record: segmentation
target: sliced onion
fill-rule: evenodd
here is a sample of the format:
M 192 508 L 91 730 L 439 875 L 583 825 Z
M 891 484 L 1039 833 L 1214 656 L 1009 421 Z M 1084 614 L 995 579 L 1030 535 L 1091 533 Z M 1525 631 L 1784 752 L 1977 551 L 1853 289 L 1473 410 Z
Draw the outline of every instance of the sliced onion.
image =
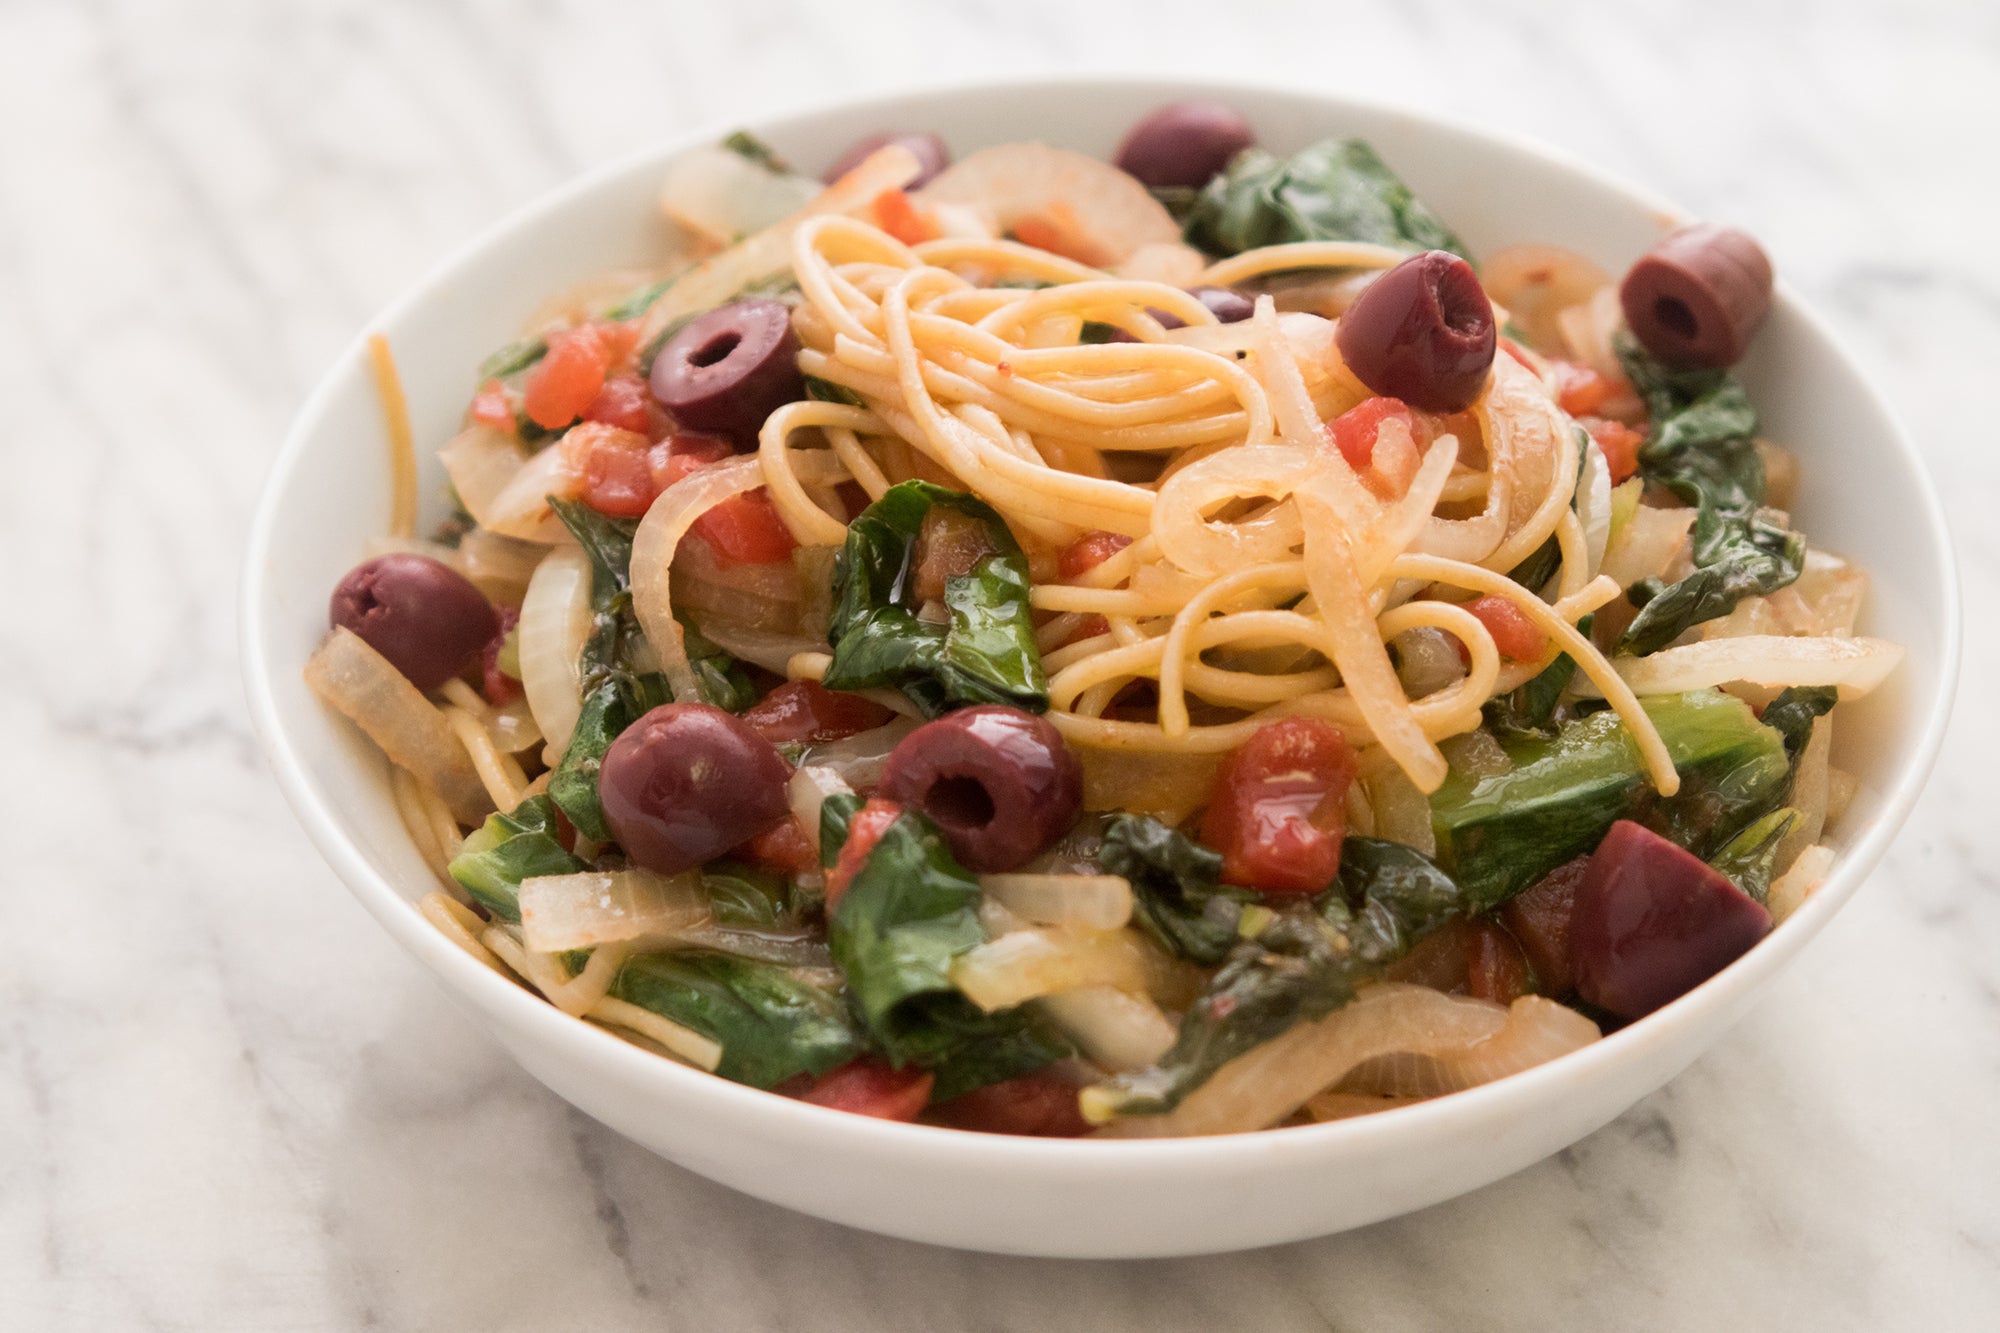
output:
M 1158 1006 L 1144 997 L 1109 987 L 1088 987 L 1042 997 L 1037 1006 L 1070 1037 L 1084 1057 L 1111 1073 L 1139 1070 L 1156 1063 L 1172 1046 L 1177 1034 L 1175 1025 Z
M 526 541 L 553 544 L 568 540 L 568 533 L 547 502 L 550 496 L 573 497 L 579 485 L 560 447 L 550 446 L 529 458 L 493 500 L 486 514 L 473 513 L 481 525 L 498 534 Z
M 551 953 L 670 935 L 709 918 L 710 905 L 698 870 L 667 876 L 636 867 L 621 871 L 533 877 L 522 880 L 519 892 L 524 946 L 536 953 Z
M 494 806 L 468 754 L 442 714 L 385 657 L 345 627 L 334 629 L 309 658 L 304 672 L 307 683 L 323 700 L 352 720 L 398 765 L 435 789 L 461 825 L 478 825 Z
M 487 720 L 487 724 L 496 744 L 505 754 L 520 754 L 545 739 L 533 715 L 531 706 L 524 696 L 490 710 Z
M 1830 787 L 1830 759 L 1834 718 L 1828 714 L 1815 720 L 1810 736 L 1798 759 L 1791 794 L 1786 802 L 1802 815 L 1778 846 L 1774 864 L 1780 872 L 1789 868 L 1807 848 L 1822 837 L 1828 822 Z
M 1663 577 L 1683 547 L 1697 512 L 1690 508 L 1668 509 L 1641 504 L 1608 545 L 1600 570 L 1624 589 L 1644 579 Z
M 791 659 L 801 653 L 827 652 L 829 647 L 824 640 L 747 626 L 718 615 L 704 615 L 697 620 L 698 627 L 705 636 L 736 658 L 752 663 L 783 676 Z
M 686 151 L 669 163 L 659 193 L 659 206 L 667 216 L 717 246 L 728 245 L 737 238 L 759 232 L 812 202 L 821 190 L 819 183 L 797 174 L 773 170 L 725 147 L 709 146 Z
M 1397 658 L 1397 674 L 1407 696 L 1413 700 L 1425 697 L 1458 682 L 1466 673 L 1466 666 L 1460 656 L 1457 639 L 1435 626 L 1418 626 L 1396 635 L 1392 642 Z
M 1346 1075 L 1339 1084 L 1340 1092 L 1395 1097 L 1430 1097 L 1474 1087 L 1546 1062 L 1585 1046 L 1599 1037 L 1599 1029 L 1588 1018 L 1561 1004 L 1536 995 L 1518 998 L 1503 1014 L 1501 1023 L 1490 1036 L 1462 1049 L 1424 1053 L 1400 1052 L 1366 1061 Z
M 1645 657 L 1614 658 L 1616 670 L 1635 693 L 1642 695 L 1676 693 L 1736 682 L 1772 687 L 1837 685 L 1842 699 L 1864 695 L 1881 683 L 1904 657 L 1902 646 L 1889 641 L 1863 637 L 1799 637 L 1780 635 L 1750 635 L 1734 638 L 1714 639 L 1662 650 Z
M 1832 869 L 1835 859 L 1832 849 L 1823 845 L 1812 845 L 1801 852 L 1790 868 L 1771 883 L 1767 898 L 1767 906 L 1775 922 L 1781 922 L 1795 912 L 1824 881 Z
M 1424 987 L 1384 983 L 1366 988 L 1351 1004 L 1321 1019 L 1303 1023 L 1226 1064 L 1168 1114 L 1120 1119 L 1102 1131 L 1112 1137 L 1156 1137 L 1249 1132 L 1278 1124 L 1366 1060 L 1401 1051 L 1437 1054 L 1461 1051 L 1501 1029 L 1505 1011 L 1491 1002 L 1447 995 Z M 1093 1112 L 1093 1088 L 1081 1094 L 1086 1116 Z
M 1115 275 L 1127 279 L 1158 282 L 1168 285 L 1185 288 L 1197 285 L 1207 264 L 1206 258 L 1192 247 L 1178 241 L 1154 242 L 1141 245 L 1115 267 Z
M 1102 931 L 1119 930 L 1130 922 L 1133 906 L 1131 883 L 1121 876 L 1095 874 L 1005 873 L 980 875 L 981 889 L 1017 914 L 1036 924 Z
M 657 947 L 676 949 L 708 949 L 790 967 L 832 968 L 833 962 L 828 946 L 822 935 L 806 932 L 785 934 L 725 927 L 705 918 L 685 928 L 655 936 L 652 941 Z
M 1030 142 L 999 145 L 976 151 L 944 170 L 914 196 L 923 204 L 961 204 L 979 209 L 1004 232 L 1030 217 L 1055 219 L 1093 253 L 1073 257 L 1105 267 L 1131 258 L 1142 245 L 1180 242 L 1180 227 L 1141 183 L 1105 161 L 1082 153 Z
M 855 789 L 832 768 L 815 765 L 805 765 L 796 770 L 788 782 L 788 798 L 793 817 L 815 852 L 819 852 L 822 805 L 830 795 L 852 795 Z
M 528 456 L 516 440 L 491 426 L 476 424 L 460 432 L 440 449 L 439 456 L 460 501 L 477 522 L 485 526 L 496 501 L 526 463 Z
M 789 560 L 758 563 L 733 563 L 720 560 L 706 541 L 687 542 L 676 554 L 676 573 L 733 593 L 745 593 L 762 600 L 795 603 L 801 599 L 800 579 L 796 566 Z
M 458 547 L 463 573 L 495 602 L 518 607 L 534 571 L 549 549 L 544 544 L 519 540 L 479 527 L 465 533 Z
M 950 968 L 953 985 L 987 1013 L 1012 1008 L 1030 999 L 1080 988 L 1106 986 L 1134 993 L 1149 994 L 1164 1004 L 1185 1004 L 1199 987 L 1199 975 L 1190 966 L 1172 961 L 1132 931 L 1087 931 L 1052 927 L 1014 931 L 960 955 Z
M 696 700 L 702 697 L 687 655 L 682 628 L 674 617 L 671 577 L 675 552 L 694 521 L 714 506 L 764 484 L 761 459 L 754 453 L 695 470 L 666 489 L 652 504 L 636 531 L 631 561 L 633 604 L 641 626 L 657 654 L 675 698 Z
M 1584 531 L 1587 559 L 1586 578 L 1595 576 L 1603 564 L 1609 538 L 1611 515 L 1611 489 L 1609 467 L 1600 447 L 1593 440 L 1585 450 L 1573 501 L 1578 519 Z
M 801 764 L 826 769 L 856 791 L 867 791 L 880 784 L 889 753 L 921 723 L 915 718 L 899 716 L 883 726 L 837 740 L 811 745 L 801 757 Z
M 580 654 L 594 621 L 590 598 L 593 574 L 590 560 L 580 547 L 568 546 L 551 549 L 532 575 L 522 605 L 517 631 L 518 656 L 524 693 L 547 745 L 546 761 L 552 765 L 564 754 L 580 713 Z
M 1541 244 L 1515 244 L 1495 250 L 1482 261 L 1480 273 L 1482 284 L 1492 300 L 1507 308 L 1513 322 L 1526 332 L 1530 344 L 1547 350 L 1561 345 L 1557 316 L 1564 309 L 1585 302 L 1612 281 L 1607 273 L 1584 255 L 1556 246 Z
M 1386 763 L 1378 773 L 1367 780 L 1365 784 L 1371 803 L 1376 836 L 1407 845 L 1426 855 L 1434 855 L 1436 848 L 1430 801 L 1398 766 Z
M 1303 1109 L 1316 1123 L 1358 1117 L 1413 1104 L 1424 1099 L 1412 1097 L 1385 1097 L 1334 1092 L 1323 1092 L 1309 1099 Z

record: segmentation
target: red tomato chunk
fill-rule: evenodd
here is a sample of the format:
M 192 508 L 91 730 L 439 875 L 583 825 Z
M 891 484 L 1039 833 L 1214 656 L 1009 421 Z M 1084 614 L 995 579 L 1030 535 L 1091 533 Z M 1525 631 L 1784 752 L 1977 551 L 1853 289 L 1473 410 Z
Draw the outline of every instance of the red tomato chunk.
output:
M 573 474 L 581 479 L 583 499 L 593 509 L 612 517 L 638 517 L 644 514 L 657 494 L 651 463 L 649 440 L 643 434 L 600 422 L 583 422 L 564 434 L 560 446 Z
M 1050 1073 L 1039 1072 L 978 1088 L 933 1107 L 927 1119 L 947 1127 L 983 1132 L 1046 1137 L 1077 1137 L 1091 1128 L 1080 1112 L 1077 1087 Z
M 613 358 L 613 351 L 597 325 L 585 325 L 548 336 L 548 349 L 542 360 L 530 371 L 524 385 L 524 408 L 531 420 L 545 429 L 554 430 L 568 426 L 591 404 L 603 386 Z
M 692 525 L 690 531 L 707 542 L 719 560 L 725 564 L 767 564 L 787 560 L 798 544 L 777 513 L 766 488 L 761 488 L 726 500 L 705 512 Z
M 1072 580 L 1091 570 L 1131 544 L 1132 537 L 1107 531 L 1098 530 L 1085 533 L 1063 548 L 1058 557 L 1058 573 L 1063 580 Z
M 670 420 L 654 399 L 646 382 L 635 375 L 616 375 L 606 381 L 595 397 L 581 412 L 582 419 L 619 427 L 644 436 L 650 441 L 657 441 L 665 437 L 671 426 Z
M 894 802 L 876 798 L 869 800 L 852 818 L 848 837 L 826 878 L 825 895 L 826 911 L 831 914 L 883 835 L 902 813 L 902 808 Z
M 1539 660 L 1548 650 L 1548 636 L 1511 599 L 1483 595 L 1464 605 L 1464 609 L 1480 621 L 1492 637 L 1501 656 L 1513 661 L 1528 662 Z M 1461 657 L 1469 662 L 1469 655 L 1460 644 Z
M 799 680 L 780 685 L 740 716 L 745 724 L 775 745 L 836 740 L 882 726 L 894 716 L 890 710 L 860 695 L 830 691 L 815 681 Z
M 1316 893 L 1328 887 L 1338 872 L 1346 822 L 1345 801 L 1357 767 L 1356 756 L 1336 727 L 1316 719 L 1286 718 L 1262 727 L 1224 761 L 1218 775 L 1216 792 L 1203 817 L 1201 839 L 1223 855 L 1223 880 L 1272 895 Z
M 863 1057 L 822 1075 L 797 1096 L 803 1101 L 855 1114 L 896 1121 L 913 1121 L 927 1104 L 934 1081 L 933 1073 L 912 1068 L 897 1070 L 877 1058 Z

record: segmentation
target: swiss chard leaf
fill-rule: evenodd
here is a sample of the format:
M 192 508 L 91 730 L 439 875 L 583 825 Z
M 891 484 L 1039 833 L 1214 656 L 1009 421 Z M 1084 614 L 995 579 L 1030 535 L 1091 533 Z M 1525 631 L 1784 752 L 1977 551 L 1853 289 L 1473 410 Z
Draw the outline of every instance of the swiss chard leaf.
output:
M 704 866 L 701 872 L 715 922 L 722 927 L 757 930 L 775 926 L 785 913 L 787 884 L 782 876 L 732 860 L 720 860 Z
M 866 405 L 860 394 L 845 386 L 820 377 L 808 375 L 804 377 L 806 395 L 809 400 L 833 402 L 859 408 Z
M 1184 239 L 1209 253 L 1231 255 L 1272 244 L 1319 240 L 1350 240 L 1422 250 L 1441 249 L 1470 257 L 1462 241 L 1413 195 L 1364 140 L 1326 139 L 1283 159 L 1256 148 L 1246 149 L 1204 188 L 1184 220 Z
M 1643 605 L 1620 643 L 1623 650 L 1644 655 L 1665 646 L 1691 626 L 1724 616 L 1744 597 L 1772 593 L 1796 580 L 1804 566 L 1804 537 L 1764 517 L 1765 476 L 1754 442 L 1758 419 L 1740 382 L 1726 371 L 1670 371 L 1651 359 L 1629 335 L 1620 334 L 1616 346 L 1628 376 L 1647 404 L 1653 422 L 1640 453 L 1641 474 L 1698 508 L 1689 549 L 1695 570 L 1673 585 L 1642 584 Z
M 1783 736 L 1788 757 L 1796 761 L 1810 738 L 1814 721 L 1831 710 L 1838 698 L 1837 689 L 1831 686 L 1803 687 L 1794 686 L 1784 690 L 1765 709 L 1759 718 L 1762 722 L 1778 731 Z
M 897 688 L 931 718 L 958 706 L 988 703 L 1009 704 L 1038 714 L 1048 707 L 1046 678 L 1034 635 L 1026 560 L 1005 524 L 990 507 L 968 495 L 913 479 L 893 487 L 852 522 L 833 574 L 834 611 L 828 635 L 835 651 L 823 681 L 828 689 Z M 946 580 L 947 624 L 919 620 L 911 591 L 917 544 L 926 517 L 936 505 L 952 508 L 983 523 L 992 553 L 981 558 L 968 574 Z
M 799 1074 L 819 1075 L 856 1057 L 864 1046 L 838 993 L 806 982 L 790 969 L 729 954 L 701 951 L 638 955 L 623 963 L 610 993 L 614 996 L 670 1019 L 718 1041 L 723 1049 L 718 1074 L 753 1087 L 768 1088 Z
M 1220 883 L 1221 855 L 1152 817 L 1126 814 L 1113 817 L 1105 831 L 1097 862 L 1106 873 L 1123 876 L 1133 886 L 1134 914 L 1140 926 L 1172 953 L 1205 965 L 1219 964 L 1235 944 L 1242 907 L 1256 900 L 1254 892 Z
M 1449 875 L 1413 849 L 1387 841 L 1352 836 L 1343 842 L 1340 878 L 1306 910 L 1297 906 L 1278 913 L 1254 938 L 1237 944 L 1203 996 L 1186 1011 L 1173 1046 L 1155 1067 L 1121 1076 L 1088 1092 L 1085 1103 L 1093 1118 L 1167 1112 L 1229 1061 L 1303 1023 L 1323 1016 L 1351 1002 L 1361 984 L 1375 979 L 1432 930 L 1466 910 L 1466 901 Z
M 1577 668 L 1575 660 L 1567 654 L 1563 654 L 1542 671 L 1511 693 L 1491 699 L 1482 709 L 1486 726 L 1498 738 L 1546 735 L 1553 726 L 1557 707 Z M 1577 629 L 1587 637 L 1591 632 L 1595 616 L 1587 615 L 1579 620 Z
M 1775 859 L 1781 843 L 1804 817 L 1799 810 L 1781 807 L 1754 821 L 1722 847 L 1710 861 L 1712 867 L 1729 879 L 1759 903 L 1767 902 L 1769 887 L 1775 873 Z
M 479 903 L 496 917 L 513 923 L 520 920 L 518 893 L 520 884 L 525 878 L 580 873 L 588 869 L 585 863 L 564 849 L 557 837 L 555 805 L 547 795 L 538 795 L 522 801 L 512 812 L 496 812 L 464 840 L 459 854 L 449 863 L 449 873 Z
M 939 1100 L 1030 1071 L 1066 1052 L 1023 1012 L 984 1014 L 955 990 L 948 975 L 953 959 L 986 939 L 977 915 L 981 892 L 976 878 L 953 860 L 935 825 L 919 812 L 905 811 L 882 833 L 829 916 L 829 940 L 835 963 L 846 980 L 850 999 L 871 1039 L 896 1066 L 914 1064 L 937 1072 L 933 1096 Z M 823 855 L 837 858 L 857 804 L 829 798 L 822 810 Z

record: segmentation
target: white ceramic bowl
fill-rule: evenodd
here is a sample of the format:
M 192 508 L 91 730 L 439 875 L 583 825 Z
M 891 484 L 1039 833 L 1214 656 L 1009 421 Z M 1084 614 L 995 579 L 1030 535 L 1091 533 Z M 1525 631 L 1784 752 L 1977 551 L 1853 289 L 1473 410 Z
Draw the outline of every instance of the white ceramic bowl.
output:
M 1861 562 L 1875 576 L 1868 630 L 1906 644 L 1909 656 L 1888 687 L 1843 711 L 1839 759 L 1862 775 L 1861 792 L 1834 839 L 1843 856 L 1831 879 L 1799 912 L 1725 972 L 1660 1012 L 1570 1057 L 1489 1086 L 1370 1118 L 1235 1137 L 1153 1142 L 1043 1141 L 971 1134 L 844 1115 L 734 1084 L 658 1058 L 571 1018 L 471 961 L 421 920 L 412 902 L 434 885 L 398 820 L 379 753 L 306 691 L 300 669 L 325 628 L 327 595 L 389 511 L 379 411 L 359 340 L 342 355 L 306 405 L 283 447 L 254 523 L 242 592 L 242 645 L 251 711 L 274 773 L 314 842 L 369 912 L 536 1078 L 587 1113 L 675 1162 L 750 1194 L 849 1225 L 952 1246 L 1057 1257 L 1166 1256 L 1286 1242 L 1369 1223 L 1476 1189 L 1581 1139 L 1675 1075 L 1724 1030 L 1855 891 L 1908 813 L 1933 762 L 1953 695 L 1960 636 L 1955 571 L 1939 507 L 1915 449 L 1826 327 L 1782 290 L 1744 372 L 1771 434 L 1796 448 L 1806 467 L 1797 519 L 1814 540 Z M 1676 219 L 1673 209 L 1550 152 L 1428 117 L 1312 93 L 1185 83 L 1083 79 L 954 89 L 836 107 L 753 125 L 790 159 L 817 171 L 860 135 L 883 128 L 936 129 L 959 154 L 989 143 L 1035 138 L 1105 156 L 1137 115 L 1171 98 L 1211 94 L 1241 109 L 1268 147 L 1286 152 L 1327 134 L 1362 135 L 1479 253 L 1518 240 L 1565 244 L 1618 272 Z M 453 432 L 473 384 L 472 368 L 547 294 L 602 268 L 644 261 L 656 243 L 653 198 L 663 163 L 711 131 L 588 175 L 518 214 L 463 249 L 371 325 L 394 341 L 424 459 L 427 496 L 442 479 L 431 450 Z

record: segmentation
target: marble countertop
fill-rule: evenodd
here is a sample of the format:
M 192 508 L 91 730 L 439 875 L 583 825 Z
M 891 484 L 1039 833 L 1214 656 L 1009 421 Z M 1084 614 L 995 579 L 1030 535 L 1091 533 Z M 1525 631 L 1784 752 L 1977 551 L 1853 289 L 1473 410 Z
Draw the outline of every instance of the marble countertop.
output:
M 0 1327 L 29 1329 L 902 1329 L 1975 1328 L 2000 1308 L 2000 884 L 1971 832 L 1988 825 L 2000 712 L 1991 689 L 1968 689 L 1931 791 L 1872 883 L 1731 1035 L 1680 1079 L 1571 1151 L 1471 1196 L 1353 1234 L 1250 1254 L 1154 1263 L 1051 1263 L 948 1252 L 846 1231 L 739 1197 L 658 1160 L 566 1107 L 456 1014 L 356 906 L 308 846 L 260 765 L 239 698 L 231 606 L 245 524 L 275 442 L 324 365 L 373 311 L 474 230 L 577 171 L 694 123 L 948 76 L 1112 68 L 1256 76 L 1420 102 L 1549 141 L 1761 235 L 1790 279 L 1871 362 L 1943 477 L 1976 613 L 2000 597 L 2000 468 L 1986 396 L 2000 344 L 2000 248 L 1987 243 L 2000 197 L 1990 139 L 2000 123 L 2000 10 L 1977 1 L 1629 6 L 1430 0 L 1348 16 L 1323 3 L 605 4 L 133 3 L 12 0 L 0 9 L 0 402 L 6 409 L 0 560 L 13 574 L 0 634 L 0 734 L 9 737 L 0 967 Z M 1976 686 L 2000 644 L 1975 613 L 1967 662 Z

